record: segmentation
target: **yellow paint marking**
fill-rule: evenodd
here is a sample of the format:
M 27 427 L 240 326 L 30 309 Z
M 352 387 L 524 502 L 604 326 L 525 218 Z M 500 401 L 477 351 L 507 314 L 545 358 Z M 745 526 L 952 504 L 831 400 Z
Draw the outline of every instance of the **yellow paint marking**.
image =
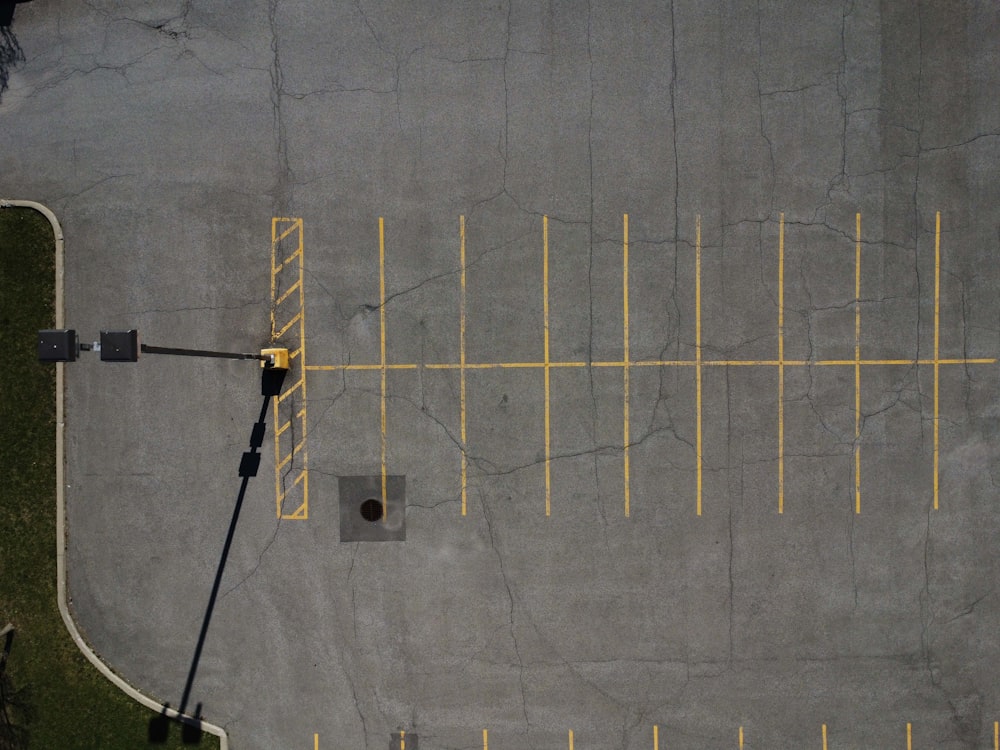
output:
M 301 246 L 280 262 L 276 265 L 275 270 L 277 272 L 281 270 L 291 261 L 296 258 L 300 256 L 302 250 Z
M 860 454 L 861 374 L 860 341 L 861 319 L 860 298 L 861 276 L 861 214 L 857 212 L 856 217 L 855 279 L 855 364 L 854 368 L 855 380 L 855 443 L 854 448 L 855 478 L 855 514 L 861 514 L 861 471 Z
M 574 734 L 572 730 L 569 730 L 568 735 L 568 750 L 574 750 Z
M 629 365 L 630 354 L 629 333 L 629 316 L 628 243 L 628 214 L 623 214 L 623 358 L 623 398 L 624 424 L 623 428 L 624 476 L 624 509 L 626 518 L 630 516 L 630 445 L 629 402 L 630 398 Z
M 318 734 L 314 734 L 314 750 L 319 750 L 319 736 Z
M 302 319 L 302 311 L 300 310 L 280 331 L 275 334 L 274 338 L 278 340 L 282 336 L 289 330 L 297 323 Z
M 488 732 L 487 728 L 482 730 L 483 744 L 483 750 L 488 750 Z
M 277 401 L 280 402 L 284 401 L 287 397 L 295 392 L 298 388 L 302 386 L 304 382 L 304 378 L 302 378 L 294 385 L 290 387 L 283 393 L 278 396 Z
M 822 750 L 828 750 L 827 739 L 827 725 L 823 723 L 822 728 Z
M 740 726 L 738 735 L 739 745 L 740 750 L 743 750 L 744 744 L 744 731 L 742 726 Z
M 461 515 L 465 516 L 467 512 L 467 430 L 466 369 L 466 241 L 465 218 L 463 214 L 460 218 L 460 265 L 461 269 L 460 282 L 460 427 L 461 453 Z
M 934 411 L 933 464 L 933 510 L 939 510 L 939 377 L 940 355 L 939 347 L 940 341 L 940 243 L 941 215 L 939 210 L 936 214 L 935 235 L 935 292 L 934 315 L 934 384 L 933 407 Z
M 779 219 L 779 252 L 778 275 L 778 421 L 778 510 L 779 514 L 783 514 L 784 506 L 784 213 L 781 213 Z
M 272 219 L 272 227 L 276 227 L 278 222 L 291 222 L 291 226 L 281 234 L 275 237 L 275 242 L 278 243 L 298 228 L 302 222 L 302 218 L 280 218 L 276 217 Z
M 292 219 L 273 217 L 272 222 L 271 259 L 271 343 L 275 341 L 298 325 L 299 347 L 290 353 L 290 359 L 297 359 L 301 364 L 303 372 L 298 382 L 285 390 L 273 403 L 273 422 L 277 426 L 274 440 L 276 517 L 302 519 L 308 518 L 308 453 L 305 441 L 307 430 L 307 388 L 305 370 L 309 369 L 306 365 L 306 344 L 304 292 L 304 239 L 303 222 L 301 218 Z M 282 486 L 286 478 L 282 474 L 282 469 L 290 463 L 295 455 L 301 455 L 301 466 L 292 480 L 292 488 L 301 485 L 301 501 L 297 509 L 290 515 L 281 512 L 287 496 Z M 278 272 L 293 261 L 297 261 L 297 280 L 278 297 L 277 282 Z M 297 431 L 300 441 L 286 458 L 282 459 L 281 435 L 291 429 L 294 420 L 300 420 L 301 429 Z M 300 393 L 302 402 L 299 411 L 282 424 L 279 405 L 289 397 Z M 298 233 L 296 249 L 280 263 L 276 262 L 280 242 L 296 232 Z M 296 303 L 296 315 L 280 330 L 275 329 L 278 306 L 288 307 Z M 279 223 L 290 224 L 279 233 Z
M 912 750 L 912 725 L 908 722 L 906 727 L 907 745 L 907 750 Z
M 381 396 L 380 400 L 381 412 L 381 497 L 383 508 L 383 519 L 387 518 L 387 476 L 386 453 L 386 400 L 387 396 L 386 341 L 385 288 L 385 258 L 384 225 L 383 217 L 379 217 L 379 267 L 380 301 L 379 309 L 380 313 L 380 348 Z
M 696 451 L 697 466 L 696 471 L 696 515 L 702 516 L 702 372 L 701 317 L 701 216 L 697 214 L 696 219 L 695 301 L 696 309 Z
M 290 295 L 301 287 L 299 282 L 297 281 L 291 286 L 275 301 L 275 305 L 279 305 L 287 299 Z
M 277 465 L 277 469 L 280 470 L 284 468 L 292 459 L 295 454 L 299 453 L 304 445 L 305 442 L 304 439 L 297 444 L 296 444 L 291 452 Z
M 994 750 L 1000 750 L 1000 722 L 994 721 Z
M 551 516 L 551 468 L 550 464 L 551 456 L 550 421 L 550 335 L 549 312 L 549 278 L 548 215 L 543 217 L 543 313 L 544 335 L 544 428 L 545 458 L 545 516 Z
M 811 367 L 836 366 L 853 367 L 858 364 L 863 367 L 874 366 L 905 366 L 928 365 L 986 365 L 999 363 L 997 358 L 956 358 L 935 360 L 931 358 L 919 359 L 875 359 L 858 361 L 853 359 L 809 360 L 728 360 L 632 360 L 627 363 L 629 367 L 725 367 L 756 366 Z M 517 362 L 465 363 L 464 370 L 515 369 L 544 369 L 547 363 L 540 362 Z M 385 370 L 459 370 L 464 368 L 461 363 L 386 363 Z M 625 367 L 625 361 L 550 361 L 547 366 L 551 368 L 602 368 Z M 381 371 L 382 364 L 327 365 L 309 365 L 304 368 L 309 371 Z
M 659 750 L 659 742 L 658 729 L 658 725 L 653 725 L 653 750 Z

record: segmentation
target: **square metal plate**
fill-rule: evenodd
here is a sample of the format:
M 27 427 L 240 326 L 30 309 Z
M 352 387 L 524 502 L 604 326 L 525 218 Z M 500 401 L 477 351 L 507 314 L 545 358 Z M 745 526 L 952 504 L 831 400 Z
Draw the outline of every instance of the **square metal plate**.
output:
M 341 542 L 360 541 L 405 541 L 405 475 L 387 475 L 385 506 L 383 510 L 381 476 L 377 475 L 343 476 L 339 478 L 340 538 Z

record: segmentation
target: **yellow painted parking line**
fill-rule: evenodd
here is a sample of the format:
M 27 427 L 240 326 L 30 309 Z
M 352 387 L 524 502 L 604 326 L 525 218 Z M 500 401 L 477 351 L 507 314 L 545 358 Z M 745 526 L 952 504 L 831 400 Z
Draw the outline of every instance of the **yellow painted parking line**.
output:
M 653 725 L 653 750 L 659 750 L 659 738 L 658 725 Z
M 568 735 L 568 749 L 573 750 L 574 746 L 574 735 L 573 730 L 569 730 Z
M 319 750 L 319 736 L 318 734 L 314 734 L 314 750 Z
M 994 750 L 1000 750 L 1000 722 L 994 721 Z
M 935 229 L 935 292 L 934 315 L 934 350 L 933 423 L 933 507 L 937 511 L 939 507 L 939 380 L 940 358 L 940 245 L 941 215 L 939 210 L 936 214 Z
M 550 332 L 549 309 L 549 278 L 548 215 L 543 217 L 543 316 L 544 338 L 544 433 L 545 459 L 545 516 L 551 516 L 551 464 L 550 413 Z
M 488 730 L 483 728 L 482 732 L 483 746 L 483 750 L 488 750 Z
M 912 724 L 908 722 L 906 726 L 906 732 L 907 750 L 912 750 Z
M 783 515 L 784 507 L 784 213 L 781 213 L 779 219 L 779 251 L 778 274 L 778 409 L 778 513 Z
M 828 750 L 827 739 L 827 725 L 823 723 L 822 728 L 822 750 Z
M 624 416 L 623 439 L 624 465 L 624 511 L 627 518 L 630 514 L 630 443 L 629 404 L 630 396 L 629 367 L 630 351 L 629 320 L 628 237 L 628 214 L 623 214 L 623 361 L 623 405 Z
M 461 515 L 465 516 L 467 512 L 467 431 L 466 366 L 466 239 L 465 218 L 463 214 L 460 218 L 460 303 L 459 308 L 460 322 L 459 326 L 460 338 L 460 419 L 461 483 Z M 484 729 L 484 744 L 486 731 Z
M 702 339 L 702 216 L 695 216 L 695 358 L 632 360 L 630 342 L 629 213 L 622 214 L 622 359 L 589 361 L 553 361 L 551 357 L 551 326 L 548 215 L 542 216 L 542 311 L 543 347 L 540 361 L 468 362 L 466 342 L 467 303 L 466 216 L 459 216 L 460 242 L 459 362 L 389 362 L 387 357 L 385 220 L 379 216 L 379 301 L 380 352 L 378 362 L 308 365 L 304 355 L 305 319 L 302 274 L 302 219 L 274 219 L 272 231 L 272 334 L 277 338 L 299 328 L 302 349 L 291 350 L 290 359 L 301 359 L 302 379 L 278 397 L 276 405 L 301 392 L 303 407 L 300 419 L 305 427 L 305 372 L 379 371 L 380 375 L 380 465 L 382 482 L 383 516 L 387 502 L 387 373 L 392 370 L 459 370 L 460 382 L 461 513 L 466 516 L 468 482 L 467 371 L 542 369 L 543 373 L 545 496 L 545 514 L 552 514 L 552 411 L 551 374 L 552 368 L 622 368 L 623 495 L 625 516 L 631 516 L 631 369 L 638 367 L 693 367 L 696 374 L 696 515 L 703 515 L 703 375 L 706 367 L 775 367 L 777 371 L 778 477 L 778 513 L 784 513 L 785 465 L 785 374 L 788 367 L 852 367 L 854 372 L 854 477 L 855 513 L 861 513 L 861 384 L 863 367 L 895 367 L 934 366 L 933 422 L 933 508 L 939 509 L 940 481 L 940 371 L 943 366 L 996 365 L 997 357 L 941 357 L 941 215 L 935 214 L 934 357 L 861 359 L 861 213 L 855 215 L 854 356 L 849 359 L 785 359 L 785 215 L 779 213 L 778 262 L 778 343 L 776 359 L 706 359 Z M 287 265 L 297 261 L 299 280 L 280 292 L 276 288 L 276 275 Z M 276 331 L 275 308 L 295 302 L 298 295 L 300 309 Z M 277 243 L 294 235 L 299 232 L 295 250 L 278 264 L 274 256 Z M 294 427 L 288 422 L 281 422 L 276 438 Z M 276 446 L 276 466 L 286 466 L 290 458 L 280 459 Z
M 744 746 L 744 730 L 741 725 L 738 732 L 738 741 L 740 750 L 743 750 Z
M 630 368 L 641 367 L 738 367 L 744 366 L 789 367 L 820 367 L 831 366 L 854 367 L 857 363 L 862 367 L 878 366 L 959 365 L 982 365 L 997 364 L 1000 359 L 993 357 L 971 357 L 967 358 L 873 359 L 864 360 L 846 359 L 814 360 L 738 360 L 731 359 L 719 360 L 632 360 L 627 363 Z M 510 362 L 458 363 L 386 363 L 385 370 L 461 370 L 519 369 L 598 368 L 621 368 L 627 364 L 623 361 L 557 361 L 519 362 Z M 378 363 L 364 364 L 328 365 L 309 365 L 304 369 L 312 371 L 381 371 L 382 365 Z
M 855 513 L 860 515 L 861 507 L 861 478 L 860 447 L 861 387 L 860 330 L 861 322 L 860 298 L 861 278 L 861 214 L 857 212 L 856 217 L 855 279 L 855 364 L 854 368 L 855 380 L 855 410 L 854 461 L 855 475 L 854 479 L 855 491 Z
M 696 219 L 695 289 L 696 323 L 696 478 L 696 515 L 702 516 L 702 466 L 703 462 L 702 439 L 702 363 L 701 316 L 701 216 L 697 214 Z

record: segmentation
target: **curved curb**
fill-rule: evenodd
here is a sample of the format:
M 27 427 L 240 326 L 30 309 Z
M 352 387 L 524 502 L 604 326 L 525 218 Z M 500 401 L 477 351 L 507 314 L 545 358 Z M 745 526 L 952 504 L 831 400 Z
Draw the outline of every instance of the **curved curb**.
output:
M 78 648 L 93 666 L 110 681 L 127 695 L 149 709 L 190 726 L 195 726 L 219 738 L 221 750 L 228 750 L 228 735 L 223 728 L 177 711 L 152 699 L 139 691 L 114 672 L 89 646 L 82 637 L 68 609 L 66 593 L 64 462 L 64 363 L 56 363 L 56 532 L 57 598 L 58 608 L 64 624 Z M 43 214 L 51 224 L 55 239 L 55 328 L 64 328 L 64 241 L 61 225 L 52 211 L 44 205 L 33 201 L 0 199 L 0 210 L 10 207 L 31 208 Z

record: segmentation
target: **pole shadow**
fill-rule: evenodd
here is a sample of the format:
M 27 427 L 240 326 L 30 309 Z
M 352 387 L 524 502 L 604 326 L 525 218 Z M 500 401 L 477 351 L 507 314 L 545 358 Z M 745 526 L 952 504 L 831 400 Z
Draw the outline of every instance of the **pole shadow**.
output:
M 223 546 L 210 595 L 180 702 L 177 712 L 183 716 L 187 710 L 210 623 L 218 597 L 225 569 L 250 478 L 256 476 L 260 465 L 260 452 L 266 428 L 265 420 L 271 399 L 280 393 L 287 370 L 267 368 L 262 370 L 261 392 L 264 397 L 258 419 L 252 426 L 249 449 L 241 455 L 238 473 L 241 481 L 225 541 Z M 193 719 L 183 718 L 172 719 L 166 715 L 170 704 L 164 704 L 164 711 L 149 722 L 149 741 L 153 744 L 165 744 L 168 740 L 171 721 L 182 723 L 182 740 L 184 744 L 200 744 L 202 735 L 201 724 L 202 703 L 197 703 Z

